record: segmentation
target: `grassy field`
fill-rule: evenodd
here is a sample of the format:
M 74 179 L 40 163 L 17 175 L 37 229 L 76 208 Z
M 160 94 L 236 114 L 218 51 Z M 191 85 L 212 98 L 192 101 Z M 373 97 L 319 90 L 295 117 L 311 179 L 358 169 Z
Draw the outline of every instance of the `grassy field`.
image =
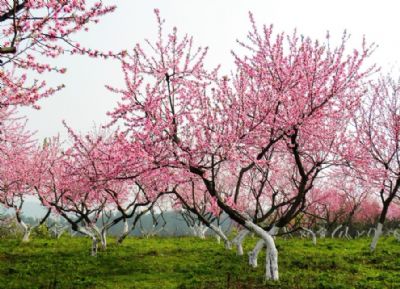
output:
M 259 268 L 253 269 L 247 265 L 247 259 L 243 256 L 236 256 L 234 250 L 227 251 L 212 238 L 205 240 L 187 237 L 181 238 L 153 238 L 149 239 L 129 238 L 124 244 L 117 246 L 111 238 L 108 251 L 98 253 L 97 257 L 89 256 L 90 239 L 64 237 L 58 240 L 41 238 L 36 238 L 27 244 L 21 244 L 19 240 L 0 240 L 0 288 L 10 289 L 61 288 L 135 288 L 139 289 L 152 288 L 162 289 L 167 288 L 239 288 L 314 289 L 389 288 L 400 288 L 400 243 L 391 238 L 382 238 L 375 253 L 370 253 L 368 249 L 369 239 L 348 240 L 319 240 L 318 246 L 313 246 L 309 240 L 291 239 L 278 239 L 280 279 L 279 283 L 263 283 L 264 254 L 259 261 Z M 245 249 L 249 250 L 256 240 L 250 238 L 245 241 Z

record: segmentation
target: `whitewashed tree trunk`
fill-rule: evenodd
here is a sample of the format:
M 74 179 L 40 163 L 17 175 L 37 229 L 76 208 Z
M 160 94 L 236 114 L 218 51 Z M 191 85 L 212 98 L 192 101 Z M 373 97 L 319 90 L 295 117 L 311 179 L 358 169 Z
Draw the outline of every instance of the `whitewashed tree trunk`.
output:
M 31 229 L 28 227 L 24 232 L 22 242 L 28 242 L 30 241 Z
M 282 230 L 285 235 L 288 231 L 286 227 L 283 227 Z
M 77 230 L 80 233 L 90 237 L 92 241 L 91 252 L 91 256 L 97 256 L 98 246 L 98 236 L 100 236 L 101 235 L 97 228 L 93 225 L 89 225 L 85 227 L 78 227 Z
M 117 239 L 117 243 L 120 244 L 122 243 L 125 238 L 129 235 L 129 226 L 128 221 L 129 220 L 125 219 L 123 221 L 123 230 L 122 232 Z
M 197 229 L 194 227 L 198 225 L 195 225 L 188 228 L 192 231 L 192 235 L 195 237 L 197 237 Z
M 370 237 L 372 233 L 373 231 L 375 235 L 376 231 L 376 228 L 370 228 L 368 231 L 367 236 Z
M 384 235 L 389 236 L 393 235 L 394 231 L 395 230 L 389 229 L 386 233 L 386 234 Z
M 50 230 L 51 233 L 54 238 L 59 239 L 62 235 L 68 228 L 68 226 L 60 226 L 57 225 L 53 226 Z
M 327 231 L 326 229 L 322 227 L 323 228 L 320 228 L 317 232 L 318 235 L 319 233 L 320 238 L 325 238 L 326 236 Z
M 287 228 L 285 227 L 282 228 L 284 234 L 283 237 L 285 239 L 290 238 L 288 237 L 292 237 L 291 236 L 290 232 L 289 234 Z
M 257 242 L 255 248 L 254 246 L 253 250 L 248 253 L 249 259 L 249 265 L 255 268 L 258 266 L 258 256 L 260 252 L 264 246 L 265 245 L 265 241 L 262 239 Z M 268 232 L 269 235 L 273 238 L 278 233 L 280 228 L 273 226 Z
M 393 235 L 396 239 L 396 240 L 400 241 L 400 234 L 397 230 L 396 228 L 393 233 Z
M 195 225 L 196 234 L 195 234 L 198 238 L 202 239 L 206 238 L 202 235 L 202 233 L 200 225 Z
M 361 231 L 361 232 L 357 230 L 357 238 L 360 238 L 361 237 L 366 233 L 365 230 Z
M 224 243 L 226 249 L 231 249 L 231 243 L 225 234 L 220 226 L 216 227 L 215 225 L 211 224 L 210 227 L 216 234 L 217 240 L 223 239 Z M 217 242 L 220 243 L 220 241 Z
M 107 230 L 102 230 L 100 235 L 102 248 L 104 250 L 108 249 L 107 248 Z
M 344 237 L 348 239 L 349 240 L 353 238 L 349 235 L 348 230 L 349 232 L 349 228 L 347 225 L 345 228 Z
M 59 239 L 61 239 L 59 238 L 63 235 L 67 228 L 65 228 L 67 227 L 63 228 L 57 231 L 56 234 L 56 238 Z
M 383 225 L 382 223 L 378 223 L 376 228 L 375 233 L 370 246 L 370 250 L 373 251 L 376 249 L 376 246 L 380 236 L 382 235 L 382 231 Z
M 251 232 L 246 229 L 242 230 L 238 233 L 238 235 L 233 239 L 232 243 L 236 246 L 237 250 L 237 255 L 242 256 L 243 254 L 243 249 L 242 244 L 245 238 L 245 237 Z
M 24 221 L 20 220 L 19 223 L 20 225 L 23 230 L 23 235 L 22 242 L 29 242 L 30 240 L 30 236 L 32 228 L 27 224 Z
M 258 266 L 258 255 L 260 251 L 261 251 L 265 244 L 265 241 L 262 239 L 260 239 L 256 244 L 252 251 L 248 252 L 249 260 L 249 265 L 255 268 Z
M 260 237 L 264 240 L 266 247 L 266 265 L 265 280 L 279 280 L 278 259 L 278 254 L 273 237 L 267 232 L 260 227 L 250 221 L 246 221 L 246 227 L 250 229 Z
M 93 233 L 92 233 L 94 237 L 96 240 L 96 254 L 98 250 L 98 246 L 99 240 L 101 244 L 103 249 L 106 249 L 107 241 L 107 239 L 106 230 L 101 230 L 96 226 L 97 225 L 92 223 L 92 224 L 89 225 L 89 227 Z M 93 240 L 93 237 L 92 238 Z
M 164 229 L 163 227 L 157 228 L 156 225 L 153 224 L 150 228 L 144 228 L 140 230 L 142 235 L 146 237 L 146 239 L 147 239 L 154 236 L 158 235 Z M 196 228 L 196 233 L 197 235 L 198 231 Z
M 97 256 L 98 246 L 98 241 L 95 235 L 93 235 L 92 238 L 91 256 Z
M 208 229 L 209 228 L 203 225 L 204 224 L 200 224 L 195 227 L 197 231 L 197 235 L 200 239 L 204 239 L 206 238 L 205 234 Z
M 339 231 L 342 226 L 343 225 L 341 225 L 340 225 L 336 227 L 332 233 L 331 237 L 334 238 L 336 233 L 337 233 L 338 229 Z
M 316 245 L 317 243 L 317 238 L 315 233 L 310 229 L 306 228 L 302 228 L 303 230 L 309 233 L 312 237 L 312 241 L 313 245 Z
M 242 242 L 240 242 L 236 244 L 237 251 L 237 255 L 240 256 L 244 255 L 243 247 L 242 246 Z

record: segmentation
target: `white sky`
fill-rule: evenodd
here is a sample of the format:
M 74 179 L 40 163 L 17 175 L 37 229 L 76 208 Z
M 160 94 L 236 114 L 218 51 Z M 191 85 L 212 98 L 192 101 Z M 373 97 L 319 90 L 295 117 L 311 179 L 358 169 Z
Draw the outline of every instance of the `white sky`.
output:
M 284 31 L 290 33 L 296 28 L 299 33 L 314 38 L 323 39 L 328 29 L 333 38 L 340 38 L 345 28 L 352 36 L 352 44 L 358 48 L 364 34 L 369 42 L 374 42 L 380 46 L 371 58 L 387 69 L 398 67 L 400 56 L 400 0 L 383 0 L 379 1 L 365 0 L 250 0 L 140 0 L 104 0 L 105 3 L 117 2 L 118 7 L 116 12 L 101 19 L 100 24 L 93 27 L 89 33 L 76 35 L 83 45 L 107 51 L 112 50 L 130 49 L 138 42 L 143 43 L 144 38 L 154 39 L 157 28 L 153 8 L 160 8 L 162 18 L 166 18 L 166 27 L 177 26 L 178 32 L 191 34 L 198 45 L 209 46 L 209 63 L 213 65 L 220 63 L 230 68 L 232 61 L 230 50 L 238 47 L 235 43 L 235 39 L 244 39 L 249 28 L 248 11 L 252 11 L 259 24 L 274 24 L 276 32 Z M 39 139 L 59 134 L 63 137 L 67 134 L 61 123 L 63 119 L 73 128 L 78 131 L 88 131 L 96 124 L 107 122 L 106 112 L 112 110 L 115 106 L 118 96 L 107 91 L 103 85 L 123 86 L 119 63 L 110 61 L 68 56 L 58 60 L 59 64 L 68 68 L 67 75 L 48 76 L 47 81 L 51 83 L 64 83 L 66 88 L 52 97 L 39 102 L 42 108 L 38 111 L 25 108 L 20 110 L 29 118 L 28 128 L 36 132 Z

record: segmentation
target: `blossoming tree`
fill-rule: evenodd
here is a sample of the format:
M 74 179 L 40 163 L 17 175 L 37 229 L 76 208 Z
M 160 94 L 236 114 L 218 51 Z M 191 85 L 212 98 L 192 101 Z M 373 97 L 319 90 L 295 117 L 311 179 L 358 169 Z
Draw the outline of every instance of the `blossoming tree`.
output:
M 64 73 L 67 69 L 58 67 L 46 60 L 55 58 L 67 52 L 74 54 L 88 54 L 92 56 L 102 56 L 101 52 L 83 47 L 72 38 L 73 34 L 82 30 L 87 30 L 91 23 L 97 23 L 100 17 L 115 10 L 115 6 L 105 6 L 100 2 L 79 0 L 75 1 L 63 1 L 47 0 L 42 1 L 28 0 L 0 0 L 0 22 L 2 26 L 0 34 L 0 93 L 2 97 L 0 101 L 0 107 L 8 105 L 34 105 L 38 99 L 51 95 L 63 86 L 49 87 L 44 79 L 41 80 L 31 74 L 32 71 L 39 74 L 50 71 Z
M 322 170 L 341 161 L 341 151 L 345 145 L 346 123 L 358 105 L 363 92 L 360 82 L 370 73 L 372 68 L 362 68 L 364 60 L 370 55 L 371 49 L 363 43 L 361 49 L 348 53 L 346 49 L 346 34 L 339 46 L 334 47 L 296 35 L 274 34 L 272 27 L 264 26 L 260 32 L 251 16 L 252 29 L 248 36 L 249 43 L 240 43 L 245 52 L 234 54 L 236 69 L 231 76 L 219 76 L 218 69 L 208 70 L 204 64 L 207 48 L 194 48 L 192 37 L 186 36 L 179 40 L 176 28 L 165 38 L 163 33 L 162 20 L 156 10 L 159 27 L 159 36 L 156 42 L 150 45 L 150 55 L 139 44 L 121 60 L 126 84 L 124 89 L 109 88 L 122 95 L 122 102 L 111 114 L 116 122 L 124 120 L 127 135 L 140 140 L 154 167 L 178 171 L 179 178 L 192 175 L 200 179 L 204 190 L 215 200 L 217 205 L 236 222 L 259 236 L 267 246 L 266 279 L 278 280 L 277 252 L 271 230 L 275 231 L 287 224 L 301 212 L 308 192 L 312 189 L 316 178 Z M 260 166 L 278 170 L 281 159 L 288 162 L 287 168 L 282 170 L 281 177 L 288 178 L 290 183 L 285 213 L 272 223 L 266 224 L 254 221 L 238 203 L 240 196 L 246 192 L 242 182 L 254 167 Z M 230 196 L 219 190 L 226 178 L 227 172 L 233 173 L 236 177 Z M 168 179 L 172 185 L 180 180 Z
M 399 196 L 400 178 L 400 152 L 399 148 L 400 140 L 400 104 L 399 100 L 400 88 L 400 83 L 388 75 L 369 85 L 368 97 L 360 108 L 358 113 L 355 117 L 355 123 L 357 131 L 357 141 L 360 148 L 358 161 L 353 165 L 366 176 L 365 179 L 370 183 L 372 188 L 381 201 L 382 209 L 377 224 L 375 234 L 371 243 L 371 250 L 375 250 L 377 243 L 382 231 L 389 209 L 395 198 Z
M 1 108 L 0 111 L 0 202 L 4 207 L 12 209 L 19 224 L 23 231 L 23 242 L 29 241 L 31 231 L 34 227 L 43 224 L 50 214 L 50 208 L 47 212 L 36 225 L 25 223 L 22 217 L 22 209 L 27 196 L 34 196 L 34 193 L 32 180 L 38 177 L 34 169 L 38 165 L 35 161 L 34 155 L 38 148 L 32 137 L 32 133 L 25 129 L 26 119 L 17 116 L 15 108 Z

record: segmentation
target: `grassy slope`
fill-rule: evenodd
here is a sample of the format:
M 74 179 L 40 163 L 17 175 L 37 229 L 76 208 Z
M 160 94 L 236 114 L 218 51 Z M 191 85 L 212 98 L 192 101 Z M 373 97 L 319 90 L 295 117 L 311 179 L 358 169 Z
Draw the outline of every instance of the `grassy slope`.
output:
M 37 288 L 155 288 L 159 289 L 168 288 L 273 288 L 285 289 L 364 288 L 400 288 L 400 243 L 391 238 L 381 240 L 375 253 L 370 253 L 368 249 L 369 239 L 361 239 L 352 241 L 321 239 L 315 248 L 309 240 L 292 239 L 288 240 L 278 239 L 279 260 L 281 279 L 280 283 L 269 283 L 263 286 L 263 276 L 264 254 L 259 261 L 259 268 L 255 269 L 248 268 L 246 257 L 235 256 L 235 251 L 226 251 L 222 245 L 217 245 L 214 239 L 202 240 L 191 238 L 162 238 L 140 239 L 129 238 L 122 246 L 116 246 L 111 239 L 111 244 L 106 252 L 101 252 L 94 258 L 89 256 L 90 241 L 86 239 L 65 237 L 58 240 L 34 238 L 29 244 L 22 244 L 17 240 L 0 240 L 0 288 L 32 289 Z M 246 239 L 245 246 L 248 251 L 255 242 L 255 239 Z

